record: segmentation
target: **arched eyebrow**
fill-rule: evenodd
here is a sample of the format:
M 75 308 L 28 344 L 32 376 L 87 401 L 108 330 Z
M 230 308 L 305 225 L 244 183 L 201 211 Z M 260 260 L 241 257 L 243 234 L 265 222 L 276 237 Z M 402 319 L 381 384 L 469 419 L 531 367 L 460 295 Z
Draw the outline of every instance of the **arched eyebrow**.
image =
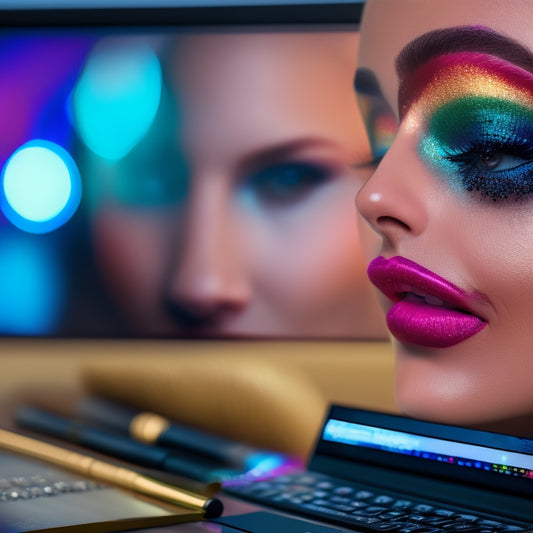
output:
M 400 82 L 415 72 L 418 67 L 429 60 L 442 55 L 465 51 L 482 53 L 494 56 L 509 62 L 533 74 L 533 54 L 529 49 L 513 39 L 498 33 L 491 29 L 483 26 L 460 26 L 456 27 L 434 30 L 423 34 L 409 43 L 401 50 L 396 59 L 396 69 Z
M 399 80 L 398 101 L 398 107 L 401 116 L 405 115 L 412 99 L 412 82 L 416 75 L 417 70 L 424 64 L 433 59 L 449 54 L 464 52 L 480 53 L 489 56 L 496 57 L 530 73 L 533 73 L 533 53 L 526 47 L 517 41 L 483 26 L 460 26 L 456 27 L 434 30 L 423 34 L 409 43 L 401 50 L 396 59 L 395 65 Z

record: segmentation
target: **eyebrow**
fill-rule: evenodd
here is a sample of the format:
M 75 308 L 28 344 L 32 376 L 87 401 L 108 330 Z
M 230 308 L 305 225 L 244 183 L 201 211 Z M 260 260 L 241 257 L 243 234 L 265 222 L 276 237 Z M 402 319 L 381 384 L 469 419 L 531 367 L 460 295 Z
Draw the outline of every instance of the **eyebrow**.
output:
M 332 140 L 318 136 L 308 136 L 257 149 L 252 151 L 244 156 L 238 163 L 239 173 L 244 174 L 255 171 L 255 169 L 284 163 L 286 161 L 299 159 L 303 150 L 321 148 L 331 150 L 339 150 L 339 144 Z M 356 164 L 368 159 L 358 154 L 352 154 Z
M 406 45 L 397 56 L 395 63 L 396 70 L 399 78 L 398 101 L 398 108 L 402 117 L 407 110 L 411 99 L 409 95 L 412 90 L 412 81 L 418 68 L 432 59 L 446 55 L 462 52 L 471 52 L 480 53 L 501 59 L 533 74 L 533 53 L 526 47 L 512 39 L 483 26 L 460 26 L 456 27 L 434 30 L 423 34 Z
M 395 64 L 397 73 L 401 80 L 413 74 L 419 66 L 431 59 L 442 55 L 465 51 L 482 53 L 494 56 L 509 62 L 533 74 L 533 54 L 529 49 L 513 39 L 498 33 L 491 29 L 483 26 L 460 26 L 458 27 L 434 30 L 423 34 L 406 45 L 397 56 Z

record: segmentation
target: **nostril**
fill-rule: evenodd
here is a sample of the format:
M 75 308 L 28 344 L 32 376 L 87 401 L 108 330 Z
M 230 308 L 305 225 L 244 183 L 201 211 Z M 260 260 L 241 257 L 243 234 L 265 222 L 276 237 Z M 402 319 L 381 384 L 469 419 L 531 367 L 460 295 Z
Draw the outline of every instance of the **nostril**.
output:
M 378 226 L 382 227 L 394 225 L 399 227 L 409 232 L 411 229 L 407 224 L 400 220 L 394 217 L 388 216 L 379 216 L 376 220 Z

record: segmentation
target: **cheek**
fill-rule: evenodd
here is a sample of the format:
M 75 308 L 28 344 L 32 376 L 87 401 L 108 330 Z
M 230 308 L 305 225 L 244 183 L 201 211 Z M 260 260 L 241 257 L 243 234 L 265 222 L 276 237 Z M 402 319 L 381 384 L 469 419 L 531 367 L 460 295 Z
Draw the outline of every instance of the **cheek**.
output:
M 116 297 L 119 305 L 135 314 L 141 314 L 143 309 L 153 308 L 163 278 L 163 256 L 165 248 L 162 236 L 163 232 L 160 223 L 135 214 L 129 214 L 104 208 L 94 216 L 93 237 L 94 247 L 98 265 L 111 293 Z
M 456 282 L 482 294 L 488 299 L 489 324 L 482 332 L 467 341 L 445 350 L 419 350 L 404 347 L 397 343 L 396 394 L 399 407 L 408 414 L 449 423 L 466 424 L 484 423 L 533 414 L 533 330 L 531 326 L 533 313 L 533 205 L 492 205 L 470 204 L 466 210 L 469 216 L 448 209 L 449 216 L 445 231 L 437 237 L 432 232 L 432 240 L 439 243 L 438 254 L 444 272 L 457 274 Z M 427 250 L 431 244 L 425 241 Z
M 418 357 L 402 353 L 402 347 L 397 347 L 395 393 L 399 408 L 408 415 L 445 423 L 464 425 L 483 424 L 524 416 L 530 416 L 533 412 L 533 363 L 529 348 L 523 344 L 515 346 L 511 343 L 497 344 L 488 331 L 486 336 L 467 343 L 455 350 L 446 349 L 446 353 L 425 353 Z M 525 340 L 529 347 L 532 338 Z M 470 357 L 473 352 L 476 356 Z
M 346 207 L 340 207 L 344 203 L 324 197 L 318 203 L 307 206 L 299 213 L 293 214 L 283 227 L 273 226 L 263 233 L 264 237 L 258 241 L 260 245 L 256 250 L 258 279 L 258 284 L 265 287 L 265 292 L 287 301 L 284 305 L 290 308 L 315 309 L 321 307 L 331 312 L 331 305 L 356 301 L 366 295 L 369 283 L 366 278 L 366 263 L 361 249 L 357 224 L 357 216 L 352 202 L 348 201 Z

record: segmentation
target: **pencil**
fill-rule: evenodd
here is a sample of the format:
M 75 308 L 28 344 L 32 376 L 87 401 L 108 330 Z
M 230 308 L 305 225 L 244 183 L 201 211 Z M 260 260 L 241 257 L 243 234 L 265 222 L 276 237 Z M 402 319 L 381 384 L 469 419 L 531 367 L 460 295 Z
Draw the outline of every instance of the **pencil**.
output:
M 130 469 L 122 467 L 79 453 L 7 430 L 0 429 L 0 448 L 5 449 L 53 464 L 79 474 L 142 494 L 172 504 L 201 512 L 207 518 L 213 518 L 221 515 L 223 508 L 222 502 L 216 498 L 210 498 L 170 485 L 140 474 Z

